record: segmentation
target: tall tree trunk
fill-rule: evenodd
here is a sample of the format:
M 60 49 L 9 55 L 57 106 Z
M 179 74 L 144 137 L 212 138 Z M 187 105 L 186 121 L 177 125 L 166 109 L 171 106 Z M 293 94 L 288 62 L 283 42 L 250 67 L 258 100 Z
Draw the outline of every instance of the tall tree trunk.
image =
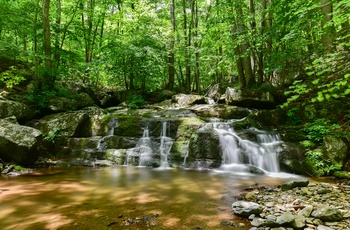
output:
M 334 33 L 335 31 L 333 26 L 329 24 L 332 20 L 333 9 L 331 0 L 321 0 L 322 8 L 322 12 L 324 15 L 324 17 L 322 21 L 322 27 L 324 28 L 324 32 L 322 34 L 322 40 L 323 50 L 325 53 L 329 53 L 332 51 L 333 47 Z
M 56 18 L 55 37 L 55 48 L 54 52 L 55 68 L 55 75 L 57 75 L 58 70 L 60 63 L 60 51 L 61 53 L 60 47 L 61 29 L 61 16 L 62 12 L 61 7 L 61 0 L 56 0 L 57 4 L 57 13 Z
M 258 55 L 257 53 L 258 58 L 257 62 L 258 68 L 258 84 L 260 85 L 263 83 L 264 79 L 264 74 L 263 51 L 263 47 L 261 46 L 262 47 L 258 47 Z M 267 0 L 263 0 L 261 4 L 261 10 L 260 29 L 260 37 L 264 37 L 266 24 L 266 19 L 265 15 L 267 4 Z
M 45 87 L 50 88 L 48 89 L 53 88 L 54 80 L 52 70 L 51 49 L 51 38 L 50 25 L 49 14 L 50 4 L 50 0 L 43 0 L 43 17 L 42 17 L 44 33 L 43 46 L 44 55 L 45 61 L 44 59 L 45 71 L 44 78 L 45 84 L 44 88 Z
M 172 90 L 174 85 L 175 77 L 175 56 L 174 52 L 175 40 L 175 33 L 176 29 L 175 16 L 175 7 L 174 0 L 171 0 L 170 3 L 170 14 L 172 31 L 171 32 L 169 50 L 168 70 L 169 77 L 168 79 L 168 83 L 166 87 L 168 90 Z
M 191 91 L 191 78 L 190 59 L 190 53 L 189 49 L 191 44 L 190 25 L 189 27 L 189 31 L 187 31 L 187 19 L 186 4 L 186 0 L 183 0 L 183 8 L 184 24 L 183 22 L 184 28 L 183 27 L 184 31 L 185 51 L 185 76 L 186 82 L 185 86 L 188 93 L 189 92 Z
M 195 58 L 194 56 L 195 69 L 194 76 L 196 88 L 197 93 L 199 94 L 201 93 L 200 84 L 200 79 L 199 60 L 199 49 L 198 51 L 199 46 L 198 42 L 199 38 L 198 35 L 199 25 L 198 8 L 198 4 L 196 0 L 192 0 L 196 2 L 192 4 L 195 6 L 193 7 L 194 11 L 195 18 L 194 25 L 194 40 Z
M 37 0 L 36 5 L 34 18 L 33 23 L 34 24 L 33 29 L 33 43 L 34 61 L 34 65 L 35 69 L 34 78 L 35 79 L 37 84 L 41 83 L 40 82 L 39 77 L 39 65 L 37 55 L 38 51 L 37 32 L 37 28 L 38 18 L 39 12 L 40 0 Z M 41 88 L 39 85 L 36 87 Z

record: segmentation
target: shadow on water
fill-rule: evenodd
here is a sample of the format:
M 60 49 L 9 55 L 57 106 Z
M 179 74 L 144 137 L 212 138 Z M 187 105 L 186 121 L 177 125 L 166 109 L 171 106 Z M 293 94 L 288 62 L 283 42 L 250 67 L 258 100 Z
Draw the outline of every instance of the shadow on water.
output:
M 255 176 L 246 174 L 219 173 L 211 171 L 198 171 L 174 169 L 170 170 L 156 170 L 148 168 L 126 167 L 114 167 L 112 168 L 64 168 L 42 169 L 30 175 L 15 177 L 0 177 L 0 229 L 6 230 L 17 229 L 147 229 L 231 229 L 222 225 L 221 221 L 233 221 L 245 223 L 247 227 L 239 229 L 248 229 L 250 224 L 234 217 L 230 206 L 239 190 L 256 183 L 274 186 L 287 179 L 263 176 Z

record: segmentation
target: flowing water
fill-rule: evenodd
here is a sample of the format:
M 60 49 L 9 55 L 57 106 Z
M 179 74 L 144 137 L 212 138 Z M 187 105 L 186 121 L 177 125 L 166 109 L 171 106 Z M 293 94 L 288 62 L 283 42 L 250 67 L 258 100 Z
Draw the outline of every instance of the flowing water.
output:
M 231 204 L 240 189 L 256 184 L 276 185 L 287 179 L 253 175 L 248 173 L 240 174 L 229 172 L 199 171 L 175 169 L 162 170 L 143 167 L 120 166 L 109 168 L 53 168 L 39 169 L 31 174 L 14 177 L 0 176 L 0 229 L 4 230 L 21 229 L 19 230 L 30 229 L 36 230 L 41 229 L 80 229 L 180 229 L 232 229 L 221 224 L 222 221 L 231 221 L 245 223 L 248 229 L 249 223 L 242 219 L 233 218 Z

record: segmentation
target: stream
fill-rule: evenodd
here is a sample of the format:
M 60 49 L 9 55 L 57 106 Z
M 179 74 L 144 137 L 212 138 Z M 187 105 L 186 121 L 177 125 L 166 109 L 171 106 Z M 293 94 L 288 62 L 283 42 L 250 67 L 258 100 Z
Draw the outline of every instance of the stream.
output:
M 154 169 L 146 167 L 118 166 L 105 168 L 71 167 L 56 167 L 37 169 L 33 173 L 16 177 L 0 176 L 0 230 L 21 229 L 112 229 L 230 229 L 233 227 L 226 227 L 224 223 L 230 221 L 240 225 L 242 229 L 249 229 L 250 225 L 246 220 L 234 217 L 231 207 L 234 197 L 243 189 L 255 184 L 271 186 L 279 185 L 293 175 L 280 173 L 276 176 L 256 175 L 244 173 L 209 170 L 162 169 Z

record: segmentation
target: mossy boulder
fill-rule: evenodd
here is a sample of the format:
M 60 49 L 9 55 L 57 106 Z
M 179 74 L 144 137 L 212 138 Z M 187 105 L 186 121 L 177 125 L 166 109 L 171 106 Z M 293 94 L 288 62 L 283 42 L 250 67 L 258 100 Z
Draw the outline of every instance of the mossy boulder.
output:
M 207 104 L 207 99 L 203 96 L 199 95 L 183 94 L 179 94 L 172 96 L 172 102 L 176 104 L 177 107 L 188 107 L 197 104 Z
M 271 109 L 276 107 L 276 104 L 273 95 L 269 92 L 258 90 L 251 89 L 242 91 L 242 90 L 237 89 L 228 87 L 226 90 L 225 97 L 226 104 L 251 108 L 262 109 Z
M 13 162 L 17 164 L 24 165 L 30 165 L 36 161 L 38 157 L 42 141 L 42 133 L 38 130 L 30 127 L 24 126 L 10 122 L 6 120 L 0 120 L 0 159 L 7 162 Z
M 33 117 L 34 115 L 34 111 L 31 110 L 30 107 L 23 103 L 9 100 L 5 99 L 0 99 L 0 119 L 12 116 L 14 116 L 18 119 L 16 120 L 27 120 Z
M 240 119 L 245 117 L 249 115 L 250 113 L 249 109 L 241 107 L 225 105 L 217 104 L 213 105 L 197 105 L 190 107 L 191 111 L 195 113 L 197 116 L 204 117 L 212 117 L 226 119 Z
M 326 154 L 331 164 L 335 165 L 339 165 L 339 167 L 343 167 L 344 164 L 347 157 L 348 148 L 344 141 L 341 139 L 337 137 L 329 135 L 327 135 L 323 137 L 323 143 L 326 150 Z

